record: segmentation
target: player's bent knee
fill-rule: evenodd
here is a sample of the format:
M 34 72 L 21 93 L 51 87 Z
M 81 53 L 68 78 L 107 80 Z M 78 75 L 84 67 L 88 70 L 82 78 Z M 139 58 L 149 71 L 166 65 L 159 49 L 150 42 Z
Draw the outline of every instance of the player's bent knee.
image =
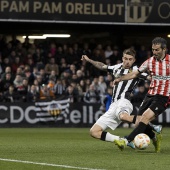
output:
M 101 132 L 99 131 L 94 130 L 96 129 L 91 128 L 90 131 L 90 136 L 96 138 L 100 138 L 101 136 Z
M 90 136 L 94 137 L 95 132 L 92 127 L 90 130 Z

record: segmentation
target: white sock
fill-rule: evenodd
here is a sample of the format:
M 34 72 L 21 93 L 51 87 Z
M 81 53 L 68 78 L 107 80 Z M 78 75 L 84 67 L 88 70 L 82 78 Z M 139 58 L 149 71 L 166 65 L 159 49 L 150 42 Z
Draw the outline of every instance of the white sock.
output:
M 121 138 L 119 136 L 113 135 L 108 132 L 107 133 L 105 139 L 105 141 L 112 142 L 115 140 L 119 140 Z

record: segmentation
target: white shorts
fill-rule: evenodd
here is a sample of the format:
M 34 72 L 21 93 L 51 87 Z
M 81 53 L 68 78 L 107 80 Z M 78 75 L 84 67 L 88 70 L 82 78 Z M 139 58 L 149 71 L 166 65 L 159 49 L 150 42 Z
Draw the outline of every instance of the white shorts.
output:
M 107 112 L 104 113 L 96 122 L 96 124 L 100 126 L 104 130 L 108 128 L 112 128 L 110 129 L 115 130 L 120 123 L 122 122 L 119 117 L 122 112 L 125 112 L 130 115 L 131 114 L 133 110 L 133 106 L 129 100 L 125 99 L 119 99 L 119 100 L 111 104 Z

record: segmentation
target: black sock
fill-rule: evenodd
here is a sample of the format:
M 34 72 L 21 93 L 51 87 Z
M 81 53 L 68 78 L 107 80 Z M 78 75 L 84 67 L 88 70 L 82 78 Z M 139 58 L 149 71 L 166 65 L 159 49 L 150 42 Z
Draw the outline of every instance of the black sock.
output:
M 153 139 L 155 137 L 155 133 L 151 130 L 154 129 L 148 124 L 146 127 L 146 129 L 144 133 L 146 134 L 151 138 L 149 139 Z
M 133 141 L 136 135 L 142 133 L 144 133 L 147 125 L 142 122 L 139 122 L 139 124 L 131 133 L 127 138 L 127 139 L 129 142 Z
M 100 141 L 101 140 L 105 141 L 106 136 L 107 132 L 103 131 L 101 135 Z

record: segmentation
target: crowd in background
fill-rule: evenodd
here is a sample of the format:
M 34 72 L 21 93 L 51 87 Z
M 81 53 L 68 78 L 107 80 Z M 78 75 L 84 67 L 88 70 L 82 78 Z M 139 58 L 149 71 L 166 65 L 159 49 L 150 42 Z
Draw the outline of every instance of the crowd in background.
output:
M 106 95 L 112 96 L 112 84 L 113 78 L 111 74 L 99 70 L 85 61 L 81 61 L 81 56 L 86 55 L 93 60 L 102 62 L 108 65 L 114 65 L 122 61 L 122 54 L 123 48 L 111 43 L 106 44 L 98 43 L 94 41 L 81 43 L 83 42 L 63 43 L 58 43 L 54 40 L 48 41 L 30 43 L 27 38 L 22 44 L 14 35 L 9 42 L 6 42 L 4 35 L 0 35 L 0 102 L 34 102 L 40 99 L 55 99 L 64 95 L 69 97 L 71 102 L 76 102 L 99 103 L 106 102 Z M 146 93 L 149 83 L 148 81 L 141 83 L 137 86 L 132 95 L 132 100 L 141 102 L 141 101 Z M 151 50 L 143 45 L 141 45 L 137 50 L 135 46 L 131 46 L 137 51 L 137 57 L 136 64 L 139 65 L 148 58 L 151 57 Z

